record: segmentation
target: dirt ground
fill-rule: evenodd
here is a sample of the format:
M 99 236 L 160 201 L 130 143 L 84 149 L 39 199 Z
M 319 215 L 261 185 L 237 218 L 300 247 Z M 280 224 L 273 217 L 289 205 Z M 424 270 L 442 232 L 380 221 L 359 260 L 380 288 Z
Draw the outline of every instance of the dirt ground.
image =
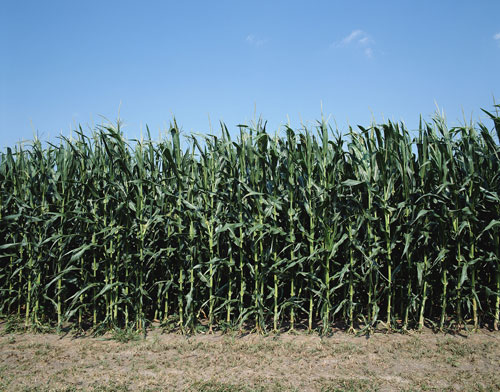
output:
M 0 324 L 0 391 L 266 391 L 418 391 L 422 390 L 479 391 L 500 391 L 500 333 L 485 331 L 459 335 L 437 334 L 427 331 L 421 333 L 397 334 L 376 333 L 370 337 L 357 337 L 341 331 L 325 338 L 303 333 L 262 336 L 254 334 L 246 335 L 198 335 L 190 337 L 154 330 L 146 336 L 111 334 L 101 337 L 78 337 L 73 334 L 41 334 L 8 332 Z

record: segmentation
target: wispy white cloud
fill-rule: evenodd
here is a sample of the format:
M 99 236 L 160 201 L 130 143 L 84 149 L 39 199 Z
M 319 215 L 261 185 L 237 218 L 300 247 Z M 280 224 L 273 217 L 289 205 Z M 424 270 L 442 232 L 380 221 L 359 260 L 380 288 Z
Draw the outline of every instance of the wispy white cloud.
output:
M 364 38 L 359 39 L 358 43 L 362 45 L 366 45 L 372 42 L 372 40 L 367 36 L 362 37 Z
M 500 32 L 497 33 L 493 35 L 493 38 L 497 43 L 500 48 Z
M 363 53 L 369 58 L 373 57 L 373 50 L 372 46 L 375 42 L 368 33 L 360 29 L 356 29 L 346 36 L 339 41 L 335 42 L 330 46 L 333 48 L 340 48 L 350 46 L 356 46 L 363 49 Z
M 250 45 L 258 47 L 263 46 L 266 42 L 266 40 L 255 36 L 254 34 L 250 34 L 246 37 L 245 41 Z
M 358 29 L 357 30 L 353 30 L 350 34 L 339 41 L 336 42 L 331 45 L 333 47 L 344 47 L 349 45 L 354 44 L 365 46 L 375 42 L 365 31 Z
M 340 42 L 341 46 L 345 46 L 358 39 L 360 41 L 366 37 L 363 31 L 361 30 L 354 30 L 347 36 L 343 38 Z M 359 37 L 363 36 L 362 37 L 362 38 Z

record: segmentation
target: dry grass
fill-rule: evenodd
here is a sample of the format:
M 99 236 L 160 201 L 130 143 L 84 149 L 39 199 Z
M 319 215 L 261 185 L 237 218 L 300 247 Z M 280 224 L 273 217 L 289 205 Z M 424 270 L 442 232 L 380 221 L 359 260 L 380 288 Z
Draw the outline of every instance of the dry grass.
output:
M 499 334 L 483 331 L 469 335 L 455 336 L 425 332 L 418 334 L 375 334 L 368 338 L 339 333 L 327 338 L 305 334 L 273 336 L 248 335 L 244 336 L 216 335 L 199 335 L 188 338 L 177 334 L 164 334 L 154 330 L 146 337 L 121 343 L 114 334 L 100 338 L 65 336 L 53 334 L 9 333 L 0 337 L 0 391 L 76 391 L 80 390 L 103 391 L 153 391 L 174 390 L 197 391 L 404 391 L 431 390 L 500 391 L 500 355 Z

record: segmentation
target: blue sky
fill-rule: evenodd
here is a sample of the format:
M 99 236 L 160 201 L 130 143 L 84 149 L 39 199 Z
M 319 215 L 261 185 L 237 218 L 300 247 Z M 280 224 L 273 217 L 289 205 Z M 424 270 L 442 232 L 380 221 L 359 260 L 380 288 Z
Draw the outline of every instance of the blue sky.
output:
M 417 125 L 420 113 L 429 120 L 438 106 L 445 111 L 449 124 L 456 125 L 463 121 L 463 111 L 467 118 L 483 118 L 479 108 L 492 109 L 493 95 L 500 102 L 500 1 L 260 1 L 140 1 L 1 1 L 0 21 L 0 149 L 32 136 L 36 131 L 43 140 L 53 140 L 60 132 L 67 136 L 78 123 L 87 128 L 103 122 L 102 116 L 114 121 L 120 112 L 127 137 L 136 138 L 148 123 L 154 138 L 166 130 L 174 115 L 185 132 L 209 132 L 209 116 L 214 130 L 222 119 L 236 135 L 236 124 L 250 122 L 257 114 L 268 120 L 268 131 L 273 132 L 288 121 L 297 128 L 302 123 L 311 124 L 323 114 L 342 130 L 349 124 L 369 125 L 373 117 L 378 122 L 388 119 L 403 121 L 411 128 Z

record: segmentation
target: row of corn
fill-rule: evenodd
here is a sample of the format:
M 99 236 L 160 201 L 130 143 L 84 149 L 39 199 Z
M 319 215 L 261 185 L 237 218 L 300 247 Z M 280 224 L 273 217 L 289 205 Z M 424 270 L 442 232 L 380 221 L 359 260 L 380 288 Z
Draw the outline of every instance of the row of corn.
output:
M 403 124 L 391 123 L 351 129 L 343 136 L 321 121 L 313 128 L 295 130 L 285 126 L 280 134 L 269 135 L 262 120 L 251 126 L 239 126 L 240 132 L 234 141 L 223 123 L 219 135 L 188 136 L 181 140 L 179 128 L 174 121 L 168 135 L 160 140 L 125 140 L 119 124 L 99 127 L 89 134 L 78 128 L 70 139 L 62 136 L 56 145 L 38 140 L 6 149 L 0 155 L 0 314 L 22 318 L 27 327 L 68 323 L 83 328 L 131 326 L 141 330 L 154 320 L 184 331 L 236 327 L 264 332 L 302 328 L 329 331 L 335 324 L 352 331 L 383 326 L 392 329 L 419 329 L 426 325 L 442 328 L 487 325 L 498 330 L 500 299 L 500 117 L 487 111 L 495 128 L 476 123 L 449 129 L 440 116 L 410 132 Z

